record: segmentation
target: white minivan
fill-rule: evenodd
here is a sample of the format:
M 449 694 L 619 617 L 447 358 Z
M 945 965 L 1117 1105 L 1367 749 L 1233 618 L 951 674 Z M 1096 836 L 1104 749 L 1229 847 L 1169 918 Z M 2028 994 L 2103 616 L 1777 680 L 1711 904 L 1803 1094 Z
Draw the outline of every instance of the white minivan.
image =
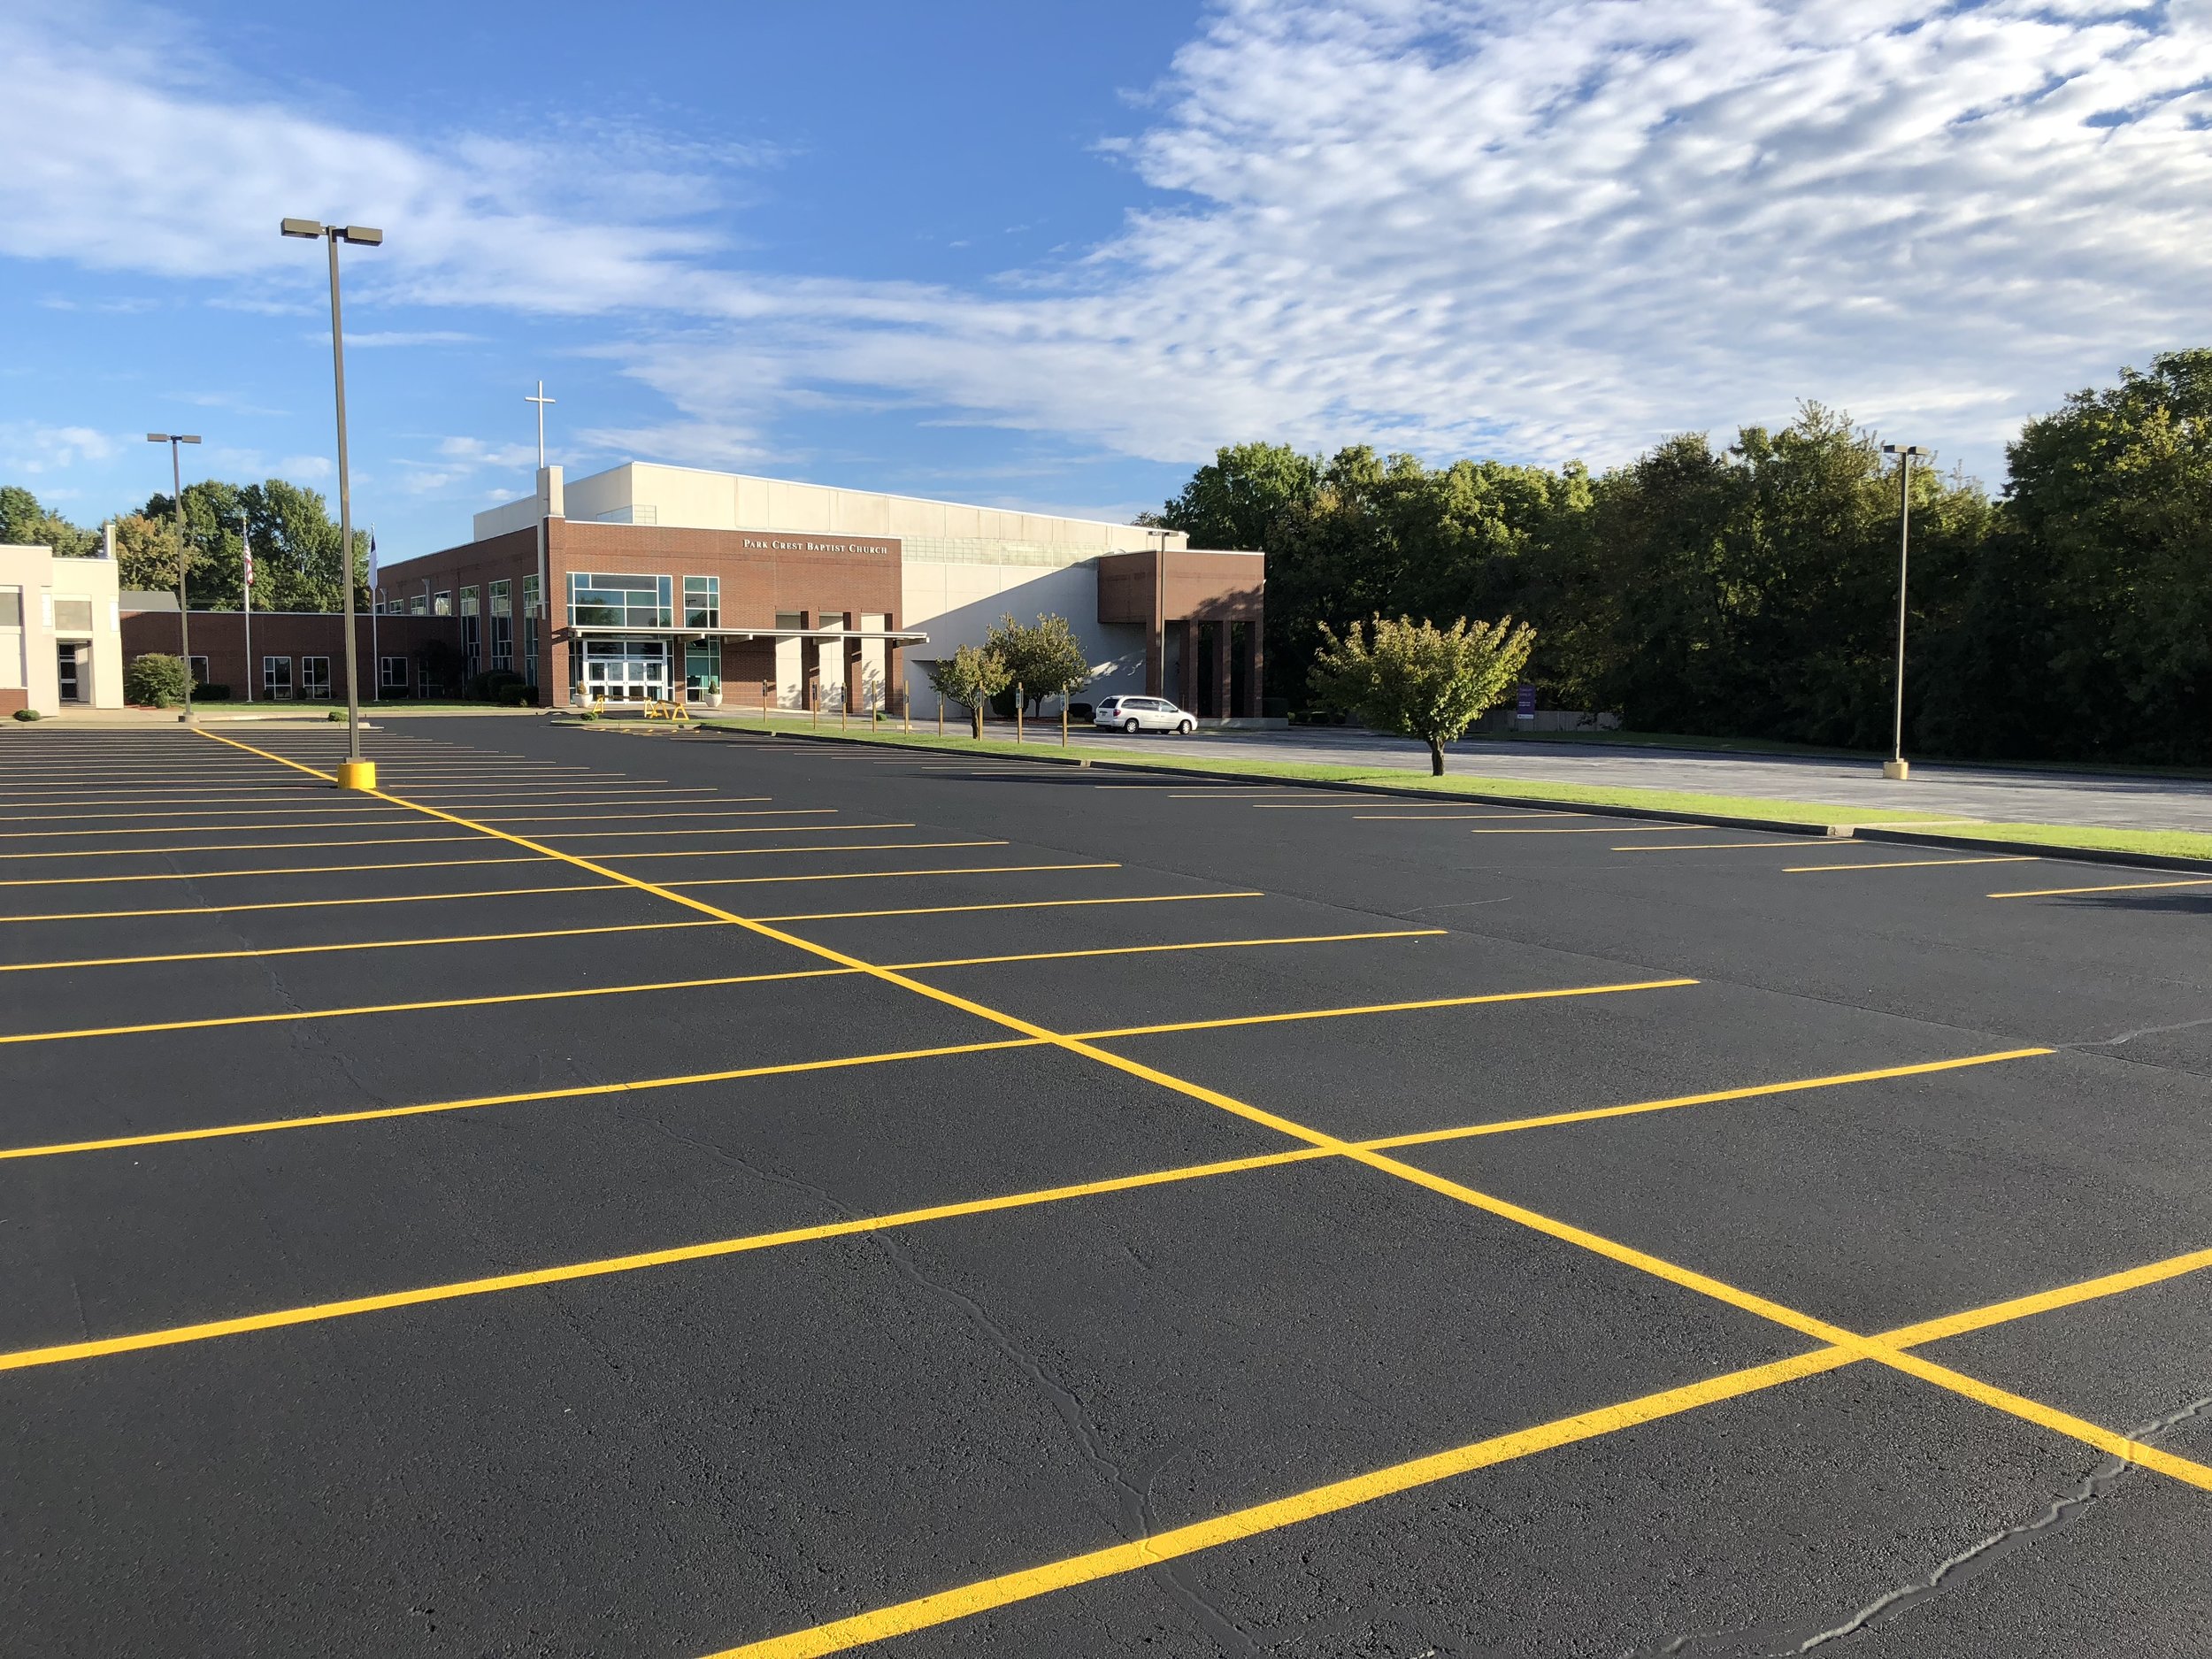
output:
M 1132 734 L 1143 731 L 1165 732 L 1186 734 L 1194 730 L 1195 718 L 1164 698 L 1138 695 L 1115 695 L 1102 700 L 1094 710 L 1093 723 L 1095 727 L 1117 728 Z

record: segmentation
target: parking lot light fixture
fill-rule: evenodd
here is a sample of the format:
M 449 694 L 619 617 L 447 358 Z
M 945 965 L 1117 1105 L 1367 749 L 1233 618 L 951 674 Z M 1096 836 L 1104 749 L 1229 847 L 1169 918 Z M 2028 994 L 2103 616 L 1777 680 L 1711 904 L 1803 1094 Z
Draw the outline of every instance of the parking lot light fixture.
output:
M 360 749 L 358 673 L 350 516 L 349 481 L 338 244 L 342 242 L 362 246 L 381 246 L 384 233 L 370 227 L 326 225 L 317 220 L 287 218 L 280 221 L 281 235 L 303 239 L 323 238 L 327 246 L 334 360 L 341 528 L 342 586 L 343 595 L 343 656 L 347 689 L 348 753 L 338 772 L 341 789 L 373 790 L 377 782 L 374 764 L 363 757 Z
M 1914 461 L 1932 461 L 1933 451 L 1916 445 L 1884 444 L 1883 452 L 1897 456 L 1900 460 L 1901 500 L 1900 561 L 1893 755 L 1882 768 L 1885 778 L 1901 781 L 1909 779 L 1909 766 L 1901 753 L 1907 617 L 1907 593 L 1909 541 L 1909 490 Z
M 186 553 L 185 524 L 181 501 L 180 444 L 201 444 L 200 435 L 158 433 L 146 434 L 147 442 L 169 444 L 173 453 L 173 498 L 178 544 L 177 566 L 177 594 L 180 614 L 180 654 L 185 668 L 184 703 L 180 721 L 187 726 L 195 723 L 192 698 L 191 657 L 188 635 L 188 609 L 186 600 Z

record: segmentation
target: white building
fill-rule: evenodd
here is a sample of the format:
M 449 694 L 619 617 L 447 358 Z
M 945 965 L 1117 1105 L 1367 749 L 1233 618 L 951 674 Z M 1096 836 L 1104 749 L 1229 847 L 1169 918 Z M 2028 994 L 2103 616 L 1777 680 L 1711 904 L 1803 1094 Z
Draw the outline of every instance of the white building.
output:
M 27 707 L 50 717 L 67 707 L 121 708 L 123 683 L 117 565 L 110 557 L 62 557 L 43 545 L 0 545 L 0 716 Z

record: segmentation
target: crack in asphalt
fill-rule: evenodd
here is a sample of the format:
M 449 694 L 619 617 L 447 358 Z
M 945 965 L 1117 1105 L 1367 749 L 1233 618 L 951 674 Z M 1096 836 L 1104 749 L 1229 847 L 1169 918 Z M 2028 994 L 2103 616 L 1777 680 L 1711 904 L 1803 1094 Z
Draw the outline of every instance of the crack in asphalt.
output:
M 2079 1040 L 2055 1044 L 2057 1048 L 2070 1049 L 2121 1046 L 2139 1038 L 2172 1033 L 2212 1025 L 2212 1017 L 2205 1017 L 2166 1025 L 2142 1027 L 2102 1039 Z
M 2114 1455 L 2090 1471 L 2071 1489 L 2050 1500 L 2040 1516 L 2002 1528 L 1948 1555 L 1922 1577 L 1877 1595 L 1837 1624 L 1801 1638 L 1768 1627 L 1737 1626 L 1672 1637 L 1659 1645 L 1627 1650 L 1620 1659 L 1639 1659 L 1639 1655 L 1704 1655 L 1706 1659 L 1790 1659 L 1855 1637 L 1931 1598 L 1952 1593 L 2015 1553 L 2033 1547 L 2055 1532 L 2079 1522 L 2135 1465 Z M 2212 1417 L 2212 1394 L 2185 1403 L 2128 1432 L 2129 1439 L 2150 1444 L 2199 1418 Z

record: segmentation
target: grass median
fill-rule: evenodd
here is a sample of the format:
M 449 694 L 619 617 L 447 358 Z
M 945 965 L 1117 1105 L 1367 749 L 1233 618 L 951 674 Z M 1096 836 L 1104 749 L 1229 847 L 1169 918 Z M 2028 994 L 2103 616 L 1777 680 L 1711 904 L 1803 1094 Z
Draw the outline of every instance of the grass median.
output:
M 2062 850 L 2119 852 L 2212 861 L 2212 833 L 1960 819 L 1952 815 L 1836 805 L 1819 802 L 1620 787 L 1453 773 L 1440 778 L 1394 768 L 1177 754 L 1170 739 L 1144 744 L 1073 741 L 1063 749 L 1056 722 L 1042 722 L 1029 728 L 1036 734 L 1018 745 L 1010 738 L 902 731 L 890 722 L 836 726 L 718 715 L 698 723 L 704 728 L 839 738 L 891 746 L 980 757 L 1050 760 L 1064 758 L 1255 779 L 1364 785 L 1427 794 L 1555 805 L 1623 808 L 1687 818 L 1750 818 L 1794 824 L 1895 827 L 1968 839 L 2024 841 Z

